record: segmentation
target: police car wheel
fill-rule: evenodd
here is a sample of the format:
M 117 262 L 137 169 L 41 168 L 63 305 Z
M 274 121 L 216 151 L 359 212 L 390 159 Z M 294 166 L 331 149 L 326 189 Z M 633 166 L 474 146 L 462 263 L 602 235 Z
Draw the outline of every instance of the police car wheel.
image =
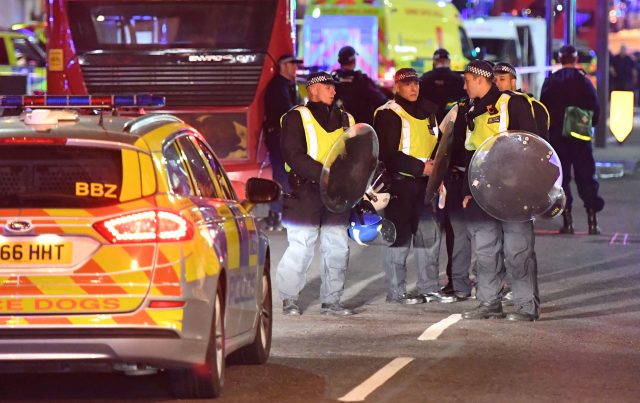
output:
M 218 285 L 215 301 L 213 318 L 210 332 L 209 343 L 206 355 L 205 362 L 192 368 L 176 369 L 169 372 L 171 379 L 171 385 L 174 396 L 178 398 L 208 398 L 217 397 L 221 394 L 224 381 L 225 362 L 224 359 L 225 354 L 224 349 L 224 304 L 223 306 L 224 297 L 220 283 Z
M 252 344 L 246 346 L 233 353 L 230 358 L 230 363 L 237 364 L 251 365 L 262 364 L 266 362 L 269 356 L 272 336 L 272 297 L 269 255 L 267 255 L 261 281 L 262 292 L 261 293 L 262 298 L 255 338 Z

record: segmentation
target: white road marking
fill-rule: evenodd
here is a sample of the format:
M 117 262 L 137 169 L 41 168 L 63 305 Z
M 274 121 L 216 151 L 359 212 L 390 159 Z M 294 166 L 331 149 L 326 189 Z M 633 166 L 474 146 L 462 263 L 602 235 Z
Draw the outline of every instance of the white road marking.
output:
M 377 389 L 404 367 L 416 358 L 411 357 L 398 357 L 393 360 L 351 391 L 337 400 L 347 402 L 357 402 L 365 400 L 367 396 Z
M 436 340 L 440 336 L 445 329 L 452 325 L 461 320 L 461 314 L 454 314 L 432 325 L 423 332 L 417 339 L 421 341 Z

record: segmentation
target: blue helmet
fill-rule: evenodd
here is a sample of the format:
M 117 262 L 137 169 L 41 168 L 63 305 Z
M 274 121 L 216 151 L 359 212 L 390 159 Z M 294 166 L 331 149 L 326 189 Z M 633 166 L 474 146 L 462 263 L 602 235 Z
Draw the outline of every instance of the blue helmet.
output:
M 377 238 L 380 233 L 380 230 L 382 226 L 382 217 L 376 214 L 374 209 L 361 209 L 355 208 L 351 210 L 350 224 L 348 230 L 349 237 L 359 244 L 362 245 L 367 245 L 373 242 Z

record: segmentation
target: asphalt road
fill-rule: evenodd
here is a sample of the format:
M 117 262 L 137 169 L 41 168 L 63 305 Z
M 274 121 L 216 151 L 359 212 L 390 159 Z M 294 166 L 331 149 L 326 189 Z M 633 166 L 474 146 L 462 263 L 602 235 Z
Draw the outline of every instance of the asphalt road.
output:
M 419 401 L 529 402 L 548 401 L 613 402 L 638 401 L 640 393 L 640 234 L 640 174 L 601 182 L 601 192 L 608 204 L 599 218 L 604 234 L 598 236 L 550 234 L 561 225 L 558 221 L 538 220 L 536 244 L 542 305 L 542 318 L 534 323 L 512 323 L 501 320 L 467 321 L 454 316 L 477 303 L 473 300 L 451 304 L 430 304 L 407 306 L 385 303 L 380 248 L 353 245 L 344 301 L 360 313 L 347 319 L 319 315 L 317 257 L 309 273 L 308 284 L 300 298 L 304 313 L 299 317 L 283 317 L 280 311 L 280 302 L 276 296 L 272 355 L 266 366 L 228 366 L 225 390 L 218 402 L 328 402 L 351 397 L 364 397 L 371 402 Z M 173 401 L 167 385 L 161 376 L 129 378 L 123 376 L 86 374 L 58 374 L 54 375 L 3 375 L 0 379 L 0 400 L 5 401 L 138 401 Z M 270 233 L 274 268 L 283 252 L 286 242 L 284 233 Z M 417 340 L 427 329 L 444 320 L 449 324 L 435 340 Z M 576 231 L 586 232 L 586 217 L 578 199 L 573 209 Z M 414 284 L 414 261 L 409 260 L 411 278 Z

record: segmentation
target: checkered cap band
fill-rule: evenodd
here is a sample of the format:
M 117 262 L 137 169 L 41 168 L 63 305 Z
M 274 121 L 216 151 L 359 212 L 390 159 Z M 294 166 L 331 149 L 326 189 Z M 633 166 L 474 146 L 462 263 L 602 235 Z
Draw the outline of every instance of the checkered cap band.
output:
M 407 71 L 399 71 L 396 75 L 394 79 L 396 82 L 405 80 L 409 79 L 413 79 L 417 80 L 419 79 L 418 75 L 415 71 L 411 70 Z
M 308 87 L 315 84 L 322 83 L 331 84 L 335 84 L 335 82 L 332 76 L 327 73 L 320 73 L 322 74 L 314 75 L 309 77 L 307 82 L 306 87 Z
M 470 73 L 488 78 L 492 78 L 493 74 L 493 72 L 482 68 L 471 65 L 468 65 L 465 70 L 465 72 Z
M 507 65 L 496 65 L 494 68 L 494 72 L 499 74 L 506 73 L 513 75 L 514 77 L 518 77 L 517 76 L 516 70 L 512 67 Z

